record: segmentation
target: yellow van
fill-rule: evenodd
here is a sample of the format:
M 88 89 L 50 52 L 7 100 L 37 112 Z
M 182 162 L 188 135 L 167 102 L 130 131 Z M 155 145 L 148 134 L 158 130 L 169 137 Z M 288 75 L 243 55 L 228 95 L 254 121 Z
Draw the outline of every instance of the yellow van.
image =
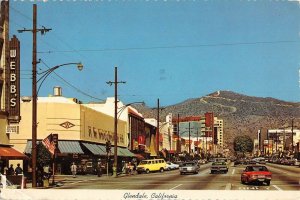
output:
M 150 159 L 148 160 L 142 160 L 137 167 L 137 170 L 138 174 L 142 173 L 143 172 L 147 173 L 155 171 L 157 171 L 164 172 L 162 171 L 166 170 L 166 163 L 164 159 Z

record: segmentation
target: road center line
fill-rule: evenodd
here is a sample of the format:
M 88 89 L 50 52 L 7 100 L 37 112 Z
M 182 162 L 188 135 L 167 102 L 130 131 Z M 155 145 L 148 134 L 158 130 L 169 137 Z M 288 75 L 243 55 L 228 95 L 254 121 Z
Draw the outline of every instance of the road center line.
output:
M 175 189 L 176 188 L 181 186 L 183 184 L 180 184 L 170 189 L 171 190 Z
M 232 176 L 235 172 L 235 169 L 232 170 Z
M 275 187 L 277 190 L 282 191 L 282 189 L 275 185 L 272 186 Z

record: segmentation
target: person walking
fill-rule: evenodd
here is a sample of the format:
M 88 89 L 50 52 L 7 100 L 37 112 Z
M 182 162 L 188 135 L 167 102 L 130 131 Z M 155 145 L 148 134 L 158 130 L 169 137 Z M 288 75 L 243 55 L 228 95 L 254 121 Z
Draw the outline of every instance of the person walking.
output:
M 74 162 L 73 162 L 71 166 L 71 171 L 74 179 L 76 177 L 77 169 L 77 167 Z
M 22 168 L 21 168 L 19 163 L 18 162 L 16 169 L 15 168 L 15 173 L 16 175 L 20 175 L 24 173 L 23 172 Z
M 102 165 L 100 161 L 97 166 L 97 173 L 98 177 L 101 177 L 102 175 Z

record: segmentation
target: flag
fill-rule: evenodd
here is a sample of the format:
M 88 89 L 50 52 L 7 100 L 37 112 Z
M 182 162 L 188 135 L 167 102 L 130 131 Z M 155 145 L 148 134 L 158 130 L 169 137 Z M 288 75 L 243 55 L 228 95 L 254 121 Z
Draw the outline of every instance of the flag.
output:
M 45 139 L 42 140 L 42 144 L 46 147 L 51 154 L 54 155 L 56 146 L 55 147 L 55 142 L 53 140 L 53 135 L 52 134 L 48 135 Z

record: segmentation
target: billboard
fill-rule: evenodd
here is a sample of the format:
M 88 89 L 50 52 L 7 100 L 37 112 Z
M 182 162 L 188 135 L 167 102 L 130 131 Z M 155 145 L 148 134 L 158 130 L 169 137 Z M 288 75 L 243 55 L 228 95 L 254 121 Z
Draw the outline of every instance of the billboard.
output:
M 8 118 L 9 122 L 19 122 L 20 120 L 20 43 L 16 36 L 14 35 L 12 39 L 9 42 L 9 61 L 6 76 L 7 89 L 6 90 L 6 99 L 7 97 L 6 105 L 8 113 Z

